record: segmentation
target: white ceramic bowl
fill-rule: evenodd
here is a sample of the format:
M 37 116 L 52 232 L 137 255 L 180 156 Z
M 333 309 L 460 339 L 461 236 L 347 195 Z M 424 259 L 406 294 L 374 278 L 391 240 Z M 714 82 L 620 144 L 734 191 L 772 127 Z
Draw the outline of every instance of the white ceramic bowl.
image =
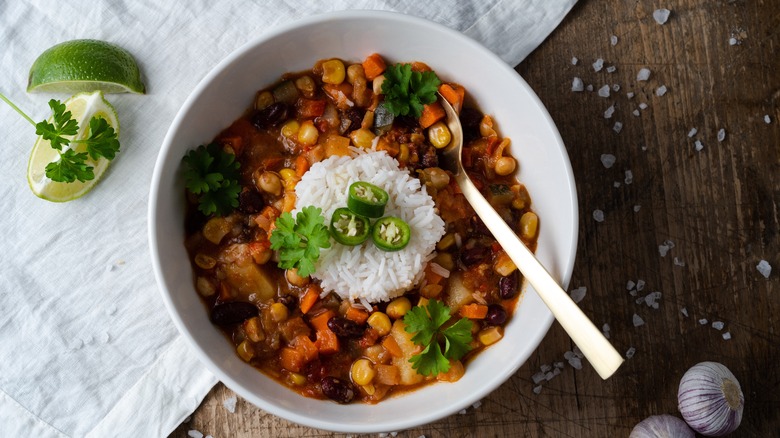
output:
M 155 167 L 150 193 L 149 236 L 154 269 L 164 302 L 174 322 L 195 353 L 218 378 L 239 395 L 264 410 L 302 425 L 335 431 L 372 433 L 401 430 L 440 419 L 467 407 L 489 394 L 516 372 L 542 340 L 554 318 L 534 291 L 526 290 L 511 321 L 506 326 L 504 339 L 469 362 L 464 377 L 455 383 L 438 383 L 373 405 L 357 404 L 344 405 L 302 397 L 243 362 L 221 332 L 209 322 L 207 311 L 195 291 L 188 257 L 184 247 L 184 187 L 180 164 L 186 151 L 211 140 L 249 107 L 257 90 L 274 83 L 284 73 L 310 69 L 317 60 L 332 57 L 357 61 L 376 51 L 390 61 L 423 61 L 433 68 L 441 78 L 463 84 L 482 110 L 494 116 L 501 133 L 512 140 L 511 152 L 519 159 L 518 177 L 527 187 L 541 222 L 537 256 L 554 276 L 566 286 L 573 268 L 577 238 L 577 199 L 570 162 L 556 127 L 535 94 L 517 73 L 487 49 L 458 32 L 424 20 L 394 13 L 349 11 L 312 17 L 262 34 L 226 58 L 203 79 L 183 105 L 167 133 Z

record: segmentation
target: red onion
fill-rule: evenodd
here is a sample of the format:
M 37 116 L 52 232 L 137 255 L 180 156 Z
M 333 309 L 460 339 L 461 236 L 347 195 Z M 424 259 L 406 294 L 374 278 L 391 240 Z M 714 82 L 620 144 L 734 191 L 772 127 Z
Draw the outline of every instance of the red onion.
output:
M 744 396 L 737 380 L 725 365 L 714 362 L 702 362 L 689 369 L 682 378 L 679 386 L 678 395 L 679 410 L 686 422 L 696 431 L 705 436 L 722 436 L 732 432 L 740 425 L 744 406 Z
M 695 434 L 684 421 L 676 417 L 669 415 L 655 415 L 647 418 L 635 426 L 630 433 L 629 438 L 695 438 Z

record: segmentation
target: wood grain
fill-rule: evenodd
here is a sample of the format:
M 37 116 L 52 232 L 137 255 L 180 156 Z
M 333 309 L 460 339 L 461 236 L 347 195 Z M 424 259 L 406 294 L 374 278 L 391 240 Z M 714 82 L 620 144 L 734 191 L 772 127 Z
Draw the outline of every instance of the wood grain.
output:
M 587 295 L 580 305 L 598 326 L 609 324 L 612 343 L 623 352 L 634 346 L 636 353 L 609 381 L 602 381 L 586 363 L 581 371 L 567 364 L 560 375 L 542 384 L 538 395 L 532 377 L 542 365 L 565 361 L 563 354 L 574 346 L 556 323 L 532 357 L 509 381 L 468 411 L 397 435 L 407 437 L 502 437 L 506 436 L 555 437 L 627 436 L 635 424 L 651 414 L 677 414 L 676 393 L 680 378 L 689 367 L 703 360 L 718 361 L 728 366 L 741 382 L 746 400 L 743 423 L 732 437 L 776 437 L 780 430 L 780 233 L 780 2 L 772 0 L 665 1 L 661 3 L 623 0 L 580 1 L 551 37 L 517 68 L 548 108 L 566 143 L 575 174 L 580 208 L 579 248 L 571 287 L 587 286 Z M 218 384 L 189 419 L 170 435 L 183 438 L 193 429 L 216 438 L 262 436 L 287 437 L 344 436 L 298 426 L 265 413 L 239 398 L 236 413 L 230 413 L 222 403 L 235 394 Z M 635 301 L 653 290 L 663 293 L 657 310 Z M 663 6 L 673 11 L 668 23 L 659 26 L 652 18 L 653 9 Z M 575 76 L 594 86 L 593 92 L 572 93 L 570 84 Z M 594 91 L 606 84 L 619 84 L 620 90 L 603 99 Z M 647 286 L 634 298 L 627 289 L 627 281 L 643 280 Z M 767 280 L 755 268 L 763 258 L 775 269 Z M 638 82 L 635 75 L 644 66 L 653 72 L 648 82 Z M 606 169 L 600 159 L 602 153 L 616 156 L 615 165 Z M 590 64 L 602 57 L 606 68 L 596 73 Z M 675 245 L 662 257 L 658 248 L 668 240 Z M 643 102 L 649 106 L 638 117 L 631 114 Z M 604 211 L 604 222 L 594 221 L 593 210 Z M 646 323 L 636 328 L 631 322 L 635 313 Z M 615 114 L 607 120 L 603 111 L 614 104 Z M 669 89 L 664 96 L 655 95 L 661 84 Z M 726 130 L 725 141 L 717 141 L 718 129 Z M 723 321 L 722 331 L 712 327 L 712 321 Z M 617 121 L 624 125 L 618 134 L 613 128 Z M 693 127 L 699 130 L 692 138 L 687 135 Z M 633 181 L 626 181 L 626 171 L 633 173 Z M 612 34 L 618 37 L 617 45 L 610 44 Z M 696 152 L 695 140 L 704 146 Z

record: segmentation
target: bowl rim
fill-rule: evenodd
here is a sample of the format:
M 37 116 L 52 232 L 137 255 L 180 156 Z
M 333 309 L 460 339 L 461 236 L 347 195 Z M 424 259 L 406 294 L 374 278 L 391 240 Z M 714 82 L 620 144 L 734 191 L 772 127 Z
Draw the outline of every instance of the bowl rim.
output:
M 426 415 L 410 418 L 400 418 L 390 426 L 383 422 L 370 426 L 344 424 L 336 420 L 327 421 L 312 418 L 290 409 L 273 404 L 255 395 L 220 368 L 199 345 L 188 331 L 167 290 L 157 244 L 158 230 L 156 220 L 164 158 L 172 147 L 172 138 L 182 122 L 186 112 L 200 96 L 212 80 L 252 49 L 266 41 L 301 28 L 331 20 L 374 19 L 405 22 L 414 25 L 431 28 L 450 37 L 459 44 L 469 45 L 482 52 L 499 66 L 516 77 L 517 85 L 522 88 L 548 125 L 564 164 L 569 196 L 568 202 L 572 212 L 572 230 L 560 230 L 560 233 L 568 232 L 571 244 L 567 257 L 560 266 L 561 284 L 566 291 L 573 272 L 578 240 L 578 202 L 575 181 L 568 154 L 559 132 L 548 111 L 524 79 L 510 66 L 497 55 L 476 41 L 457 31 L 441 24 L 425 19 L 396 12 L 373 10 L 344 10 L 311 15 L 273 28 L 251 39 L 236 49 L 214 66 L 200 81 L 181 105 L 164 138 L 157 156 L 150 186 L 148 210 L 148 238 L 154 274 L 160 294 L 170 317 L 179 333 L 205 367 L 229 388 L 256 406 L 272 414 L 304 426 L 345 433 L 370 433 L 409 429 L 438 420 L 470 406 L 496 389 L 508 380 L 527 360 L 516 360 L 512 367 L 507 367 L 492 383 L 464 396 L 462 400 L 452 403 L 445 409 L 436 408 Z M 555 319 L 547 308 L 541 318 L 543 329 L 530 338 L 530 344 L 537 349 Z M 528 285 L 523 294 L 536 293 Z

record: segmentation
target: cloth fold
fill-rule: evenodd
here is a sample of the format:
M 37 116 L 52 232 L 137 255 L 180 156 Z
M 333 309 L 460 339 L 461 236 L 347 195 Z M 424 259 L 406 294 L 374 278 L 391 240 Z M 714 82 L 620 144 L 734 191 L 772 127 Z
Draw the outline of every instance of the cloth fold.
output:
M 112 42 L 129 50 L 140 64 L 148 95 L 107 95 L 120 117 L 122 149 L 101 181 L 86 197 L 58 205 L 34 197 L 25 181 L 26 166 L 36 129 L 4 103 L 0 103 L 5 157 L 0 162 L 0 212 L 0 310 L 0 436 L 30 436 L 45 437 L 166 436 L 195 409 L 217 381 L 190 351 L 168 318 L 155 283 L 149 256 L 146 219 L 149 184 L 159 145 L 181 104 L 204 75 L 228 54 L 271 27 L 317 13 L 346 9 L 392 10 L 433 20 L 455 29 L 479 41 L 511 65 L 516 65 L 545 39 L 577 0 L 512 0 L 452 1 L 378 0 L 315 2 L 296 0 L 271 0 L 264 2 L 185 0 L 162 2 L 147 0 L 93 1 L 89 0 L 0 2 L 0 38 L 5 44 L 0 56 L 0 91 L 36 121 L 50 117 L 47 101 L 53 97 L 63 100 L 69 97 L 26 93 L 26 77 L 35 58 L 52 45 L 72 39 L 92 38 Z

